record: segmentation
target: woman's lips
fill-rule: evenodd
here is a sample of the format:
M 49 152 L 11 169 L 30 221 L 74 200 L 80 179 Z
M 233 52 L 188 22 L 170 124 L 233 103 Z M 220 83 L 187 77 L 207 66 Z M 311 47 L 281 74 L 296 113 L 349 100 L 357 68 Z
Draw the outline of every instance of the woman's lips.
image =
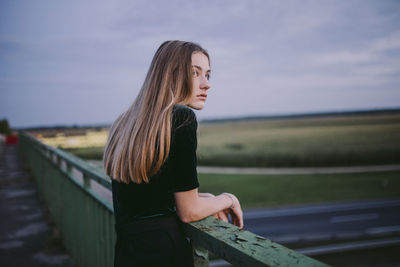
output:
M 207 96 L 206 94 L 197 95 L 199 96 L 197 97 L 203 100 L 206 100 Z

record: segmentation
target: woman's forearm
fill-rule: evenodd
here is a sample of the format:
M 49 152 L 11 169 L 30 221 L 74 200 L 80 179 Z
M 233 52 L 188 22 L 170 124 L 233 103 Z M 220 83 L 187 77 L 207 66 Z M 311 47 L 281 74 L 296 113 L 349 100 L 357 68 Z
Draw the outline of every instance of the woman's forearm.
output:
M 207 193 L 200 193 L 196 196 L 192 197 L 193 196 L 177 195 L 176 193 L 175 197 L 177 205 L 177 213 L 181 220 L 186 223 L 196 221 L 212 215 L 220 211 L 228 208 L 232 206 L 232 198 L 226 194 L 222 194 L 217 196 L 208 195 Z
M 214 214 L 218 212 L 229 208 L 232 204 L 232 200 L 228 195 L 224 194 L 220 194 L 220 195 L 209 197 L 199 197 L 196 204 L 193 214 L 193 221 L 196 221 L 204 218 Z

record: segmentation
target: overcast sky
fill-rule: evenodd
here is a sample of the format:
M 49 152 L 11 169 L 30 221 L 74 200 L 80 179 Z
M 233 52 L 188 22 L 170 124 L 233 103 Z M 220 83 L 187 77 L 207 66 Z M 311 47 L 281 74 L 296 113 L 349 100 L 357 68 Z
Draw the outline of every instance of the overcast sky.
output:
M 204 110 L 196 113 L 199 119 L 243 116 L 400 107 L 400 1 L 236 1 L 232 0 L 196 1 L 122 1 L 28 1 L 2 0 L 0 4 L 0 118 L 7 118 L 12 127 L 110 123 L 133 102 L 141 86 L 154 53 L 162 41 L 176 39 L 197 42 L 210 52 L 212 76 L 210 81 L 212 86 Z

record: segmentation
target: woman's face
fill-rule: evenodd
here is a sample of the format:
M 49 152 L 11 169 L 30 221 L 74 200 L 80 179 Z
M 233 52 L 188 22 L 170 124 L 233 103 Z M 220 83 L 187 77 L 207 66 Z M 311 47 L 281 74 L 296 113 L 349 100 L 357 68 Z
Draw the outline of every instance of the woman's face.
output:
M 192 64 L 192 81 L 193 86 L 192 90 L 192 94 L 189 101 L 188 106 L 197 110 L 201 110 L 204 106 L 207 97 L 208 89 L 211 87 L 209 83 L 210 74 L 210 70 L 209 61 L 206 55 L 200 52 L 193 53 L 191 58 Z

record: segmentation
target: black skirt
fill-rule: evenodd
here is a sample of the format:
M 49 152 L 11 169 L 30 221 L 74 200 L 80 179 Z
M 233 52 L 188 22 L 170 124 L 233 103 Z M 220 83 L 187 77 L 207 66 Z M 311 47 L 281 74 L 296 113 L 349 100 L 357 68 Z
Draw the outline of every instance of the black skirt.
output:
M 115 246 L 114 267 L 153 266 L 178 266 L 186 267 L 193 266 L 193 259 L 191 247 L 189 242 L 184 235 L 183 225 L 175 213 L 171 215 L 143 219 L 124 225 L 116 225 L 116 229 L 117 237 Z

